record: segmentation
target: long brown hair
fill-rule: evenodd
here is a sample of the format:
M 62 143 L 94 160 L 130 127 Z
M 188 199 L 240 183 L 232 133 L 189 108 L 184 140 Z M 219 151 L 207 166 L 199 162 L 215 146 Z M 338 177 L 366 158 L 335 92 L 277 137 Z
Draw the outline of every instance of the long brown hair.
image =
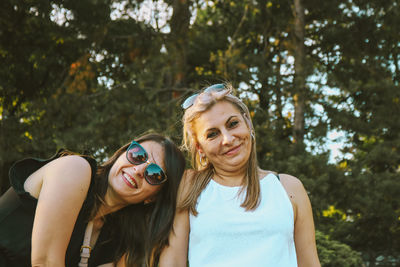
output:
M 257 208 L 260 200 L 260 187 L 258 173 L 258 165 L 256 153 L 256 144 L 253 127 L 250 114 L 246 105 L 237 97 L 232 94 L 233 88 L 231 84 L 227 83 L 224 90 L 217 92 L 203 92 L 198 95 L 193 105 L 185 110 L 183 118 L 183 148 L 190 153 L 192 166 L 196 171 L 189 181 L 188 190 L 178 205 L 178 209 L 188 209 L 192 214 L 197 215 L 196 204 L 199 196 L 209 182 L 213 174 L 214 168 L 210 162 L 202 165 L 201 159 L 196 149 L 197 138 L 193 125 L 196 119 L 204 112 L 208 110 L 220 101 L 225 101 L 231 103 L 242 115 L 251 133 L 252 141 L 251 151 L 247 166 L 247 174 L 242 185 L 242 191 L 246 188 L 246 196 L 241 206 L 248 210 L 253 210 Z
M 110 215 L 110 219 L 111 227 L 114 231 L 113 238 L 118 238 L 119 245 L 116 249 L 116 263 L 125 253 L 127 266 L 157 266 L 159 257 L 161 251 L 168 243 L 168 237 L 172 228 L 176 205 L 177 190 L 185 168 L 185 161 L 184 156 L 177 146 L 169 139 L 159 134 L 152 133 L 146 134 L 134 140 L 140 143 L 147 141 L 152 141 L 156 142 L 162 146 L 164 150 L 164 161 L 167 180 L 162 186 L 155 201 L 150 204 L 139 203 L 130 205 Z M 120 155 L 125 152 L 130 143 L 123 146 L 114 153 L 105 163 L 98 167 L 95 186 L 96 198 L 92 215 L 96 214 L 99 208 L 104 202 L 104 198 L 108 185 L 108 175 L 111 168 Z

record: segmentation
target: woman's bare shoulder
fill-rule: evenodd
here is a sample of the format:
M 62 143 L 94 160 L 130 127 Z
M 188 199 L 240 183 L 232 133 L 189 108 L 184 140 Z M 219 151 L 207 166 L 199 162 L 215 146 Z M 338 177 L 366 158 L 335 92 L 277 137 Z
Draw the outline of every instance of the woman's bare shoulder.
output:
M 65 179 L 71 181 L 71 185 L 75 184 L 78 186 L 83 183 L 84 184 L 89 184 L 91 177 L 91 169 L 90 165 L 88 161 L 82 157 L 77 155 L 68 155 L 56 159 L 46 164 L 42 167 L 30 175 L 25 182 L 24 187 L 25 191 L 29 192 L 33 197 L 38 198 L 44 181 L 50 179 L 54 179 L 61 180 Z
M 280 180 L 290 199 L 294 204 L 298 205 L 304 202 L 304 200 L 308 198 L 307 193 L 301 181 L 301 180 L 294 176 L 287 174 L 279 174 Z
M 49 177 L 54 177 L 55 174 L 65 172 L 71 176 L 76 176 L 79 178 L 85 179 L 90 178 L 91 171 L 91 167 L 88 161 L 84 158 L 80 156 L 76 155 L 68 155 L 56 159 L 45 165 L 45 174 L 52 175 Z M 66 175 L 61 175 L 62 178 Z
M 289 174 L 282 173 L 278 173 L 274 171 L 269 170 L 259 169 L 258 171 L 260 179 L 261 179 L 267 176 L 267 175 L 272 174 L 278 177 L 285 189 L 294 190 L 301 188 L 303 186 L 300 180 L 296 177 Z
M 299 178 L 289 174 L 279 174 L 279 177 L 281 181 L 284 186 L 289 188 L 292 190 L 298 190 L 304 187 L 303 186 L 303 185 Z

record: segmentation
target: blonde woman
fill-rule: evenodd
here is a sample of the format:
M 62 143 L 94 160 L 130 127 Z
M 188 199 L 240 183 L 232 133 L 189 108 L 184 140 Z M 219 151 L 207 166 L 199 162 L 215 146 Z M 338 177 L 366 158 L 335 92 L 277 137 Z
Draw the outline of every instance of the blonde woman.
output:
M 223 266 L 236 267 L 248 266 L 255 267 L 287 267 L 298 266 L 309 267 L 320 266 L 316 248 L 314 226 L 311 205 L 306 192 L 300 180 L 290 175 L 263 170 L 257 164 L 255 135 L 248 109 L 243 102 L 232 94 L 232 87 L 228 84 L 215 84 L 185 100 L 182 106 L 185 111 L 183 118 L 184 130 L 184 145 L 191 154 L 193 169 L 185 173 L 178 196 L 178 207 L 174 222 L 174 230 L 169 239 L 169 245 L 161 254 L 160 267 L 173 267 L 186 266 L 188 261 L 191 267 L 219 267 Z

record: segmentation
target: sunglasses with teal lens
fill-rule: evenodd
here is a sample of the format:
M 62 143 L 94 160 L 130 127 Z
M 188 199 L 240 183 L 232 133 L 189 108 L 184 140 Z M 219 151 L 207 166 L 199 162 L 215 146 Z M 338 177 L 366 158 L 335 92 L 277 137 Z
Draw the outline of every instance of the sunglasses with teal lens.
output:
M 148 154 L 144 148 L 136 141 L 132 141 L 128 148 L 127 147 L 126 156 L 127 160 L 132 164 L 136 165 L 140 165 L 145 163 L 147 164 L 146 168 L 144 172 L 144 177 L 147 182 L 151 185 L 158 185 L 163 183 L 167 180 L 167 176 L 161 167 L 155 163 L 151 163 L 148 159 Z
M 185 110 L 192 106 L 199 95 L 200 93 L 207 92 L 217 92 L 222 91 L 226 89 L 224 84 L 215 84 L 213 85 L 212 85 L 203 90 L 202 92 L 194 94 L 188 97 L 181 105 L 181 107 Z

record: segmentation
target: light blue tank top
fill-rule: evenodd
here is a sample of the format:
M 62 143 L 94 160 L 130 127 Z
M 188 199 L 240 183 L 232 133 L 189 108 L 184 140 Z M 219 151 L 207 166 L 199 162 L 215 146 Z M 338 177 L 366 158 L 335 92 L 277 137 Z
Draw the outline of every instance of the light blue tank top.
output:
M 240 206 L 245 196 L 245 191 L 238 195 L 241 187 L 229 187 L 221 185 L 212 180 L 199 196 L 197 206 L 198 216 L 190 215 L 189 256 L 189 267 L 196 267 L 296 267 L 297 263 L 294 239 L 294 215 L 292 205 L 286 192 L 282 185 L 275 175 L 270 173 L 260 181 L 261 193 L 261 202 L 255 211 L 246 211 Z

